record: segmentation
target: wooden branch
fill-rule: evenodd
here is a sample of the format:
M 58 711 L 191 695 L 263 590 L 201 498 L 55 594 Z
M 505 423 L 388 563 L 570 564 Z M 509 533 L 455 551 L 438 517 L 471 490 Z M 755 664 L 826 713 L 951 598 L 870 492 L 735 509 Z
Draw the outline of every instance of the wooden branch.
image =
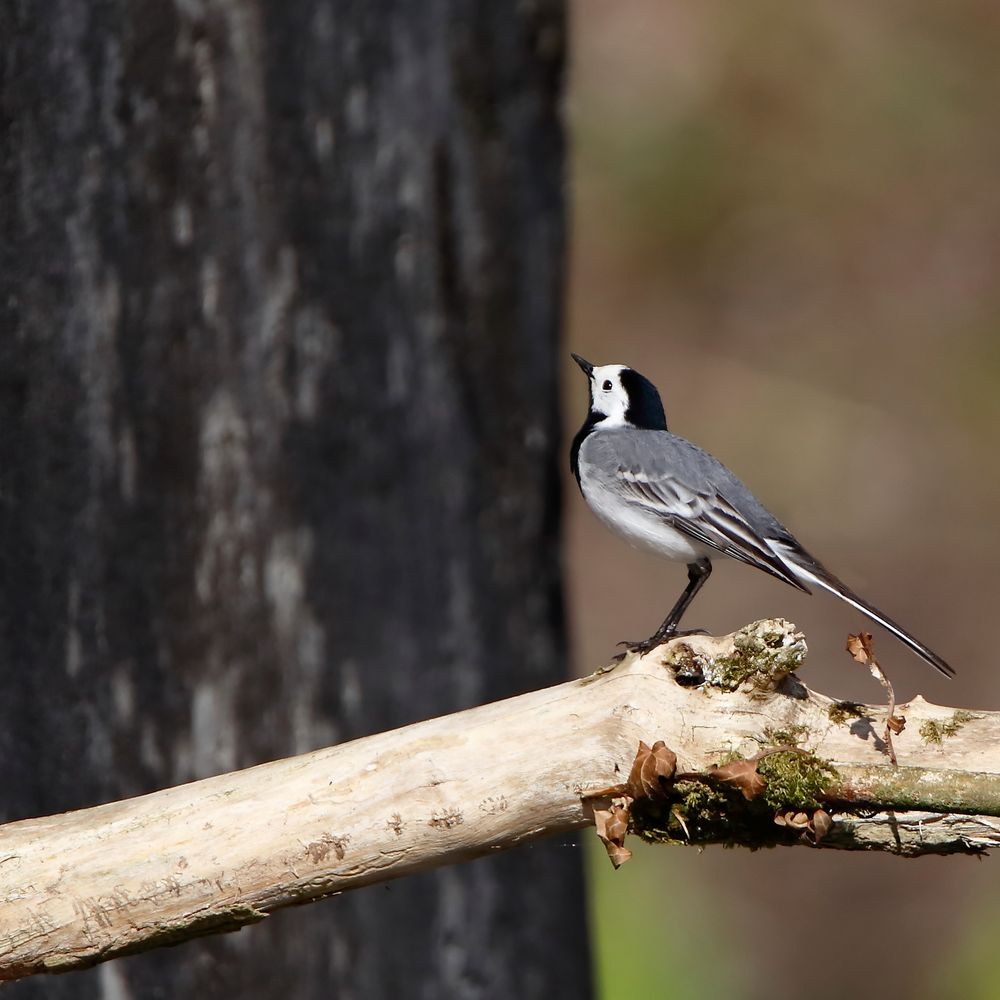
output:
M 576 830 L 593 822 L 593 792 L 626 780 L 640 741 L 664 740 L 677 754 L 679 772 L 703 772 L 723 759 L 793 742 L 834 768 L 819 794 L 835 824 L 821 846 L 912 854 L 983 851 L 996 845 L 1000 828 L 1000 713 L 960 712 L 916 699 L 897 708 L 909 721 L 895 743 L 901 767 L 889 766 L 881 750 L 884 708 L 839 703 L 809 691 L 790 673 L 805 657 L 805 642 L 790 623 L 770 619 L 725 637 L 687 637 L 579 680 L 339 746 L 107 805 L 0 827 L 0 980 L 83 967 L 112 957 L 260 921 L 277 908 L 487 854 L 547 834 Z M 665 840 L 806 843 L 801 830 L 774 825 L 775 806 L 750 801 L 757 813 L 736 816 L 738 795 L 714 791 L 717 815 L 696 815 L 680 780 L 651 832 Z

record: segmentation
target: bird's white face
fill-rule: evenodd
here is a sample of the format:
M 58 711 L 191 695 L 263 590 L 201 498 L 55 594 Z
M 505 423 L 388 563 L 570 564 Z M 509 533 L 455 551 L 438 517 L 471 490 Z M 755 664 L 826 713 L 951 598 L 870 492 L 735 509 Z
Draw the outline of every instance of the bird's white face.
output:
M 621 374 L 625 367 L 621 365 L 608 365 L 594 368 L 590 377 L 591 407 L 593 411 L 604 416 L 600 423 L 602 427 L 622 426 L 626 423 L 625 416 L 629 406 L 629 397 L 621 381 Z

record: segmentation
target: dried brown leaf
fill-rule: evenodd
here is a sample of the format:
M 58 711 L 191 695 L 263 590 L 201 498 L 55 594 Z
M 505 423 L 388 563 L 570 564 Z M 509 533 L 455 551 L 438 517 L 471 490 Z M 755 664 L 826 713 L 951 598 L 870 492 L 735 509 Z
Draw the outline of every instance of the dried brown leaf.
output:
M 811 824 L 811 829 L 816 843 L 819 843 L 829 833 L 833 826 L 833 821 L 831 816 L 823 809 L 816 809 L 813 814 Z
M 892 740 L 893 733 L 898 735 L 905 725 L 905 719 L 895 716 L 895 699 L 892 684 L 875 657 L 871 633 L 862 633 L 848 635 L 846 649 L 855 660 L 868 666 L 870 672 L 886 691 L 888 704 L 887 723 L 883 738 L 886 751 L 893 765 L 898 764 Z
M 788 828 L 810 837 L 816 845 L 828 834 L 834 825 L 831 817 L 823 808 L 818 808 L 810 815 L 803 811 L 791 809 L 781 811 L 775 814 L 774 821 L 776 825 Z
M 717 782 L 724 782 L 740 789 L 745 799 L 751 800 L 760 796 L 766 788 L 766 781 L 759 773 L 757 769 L 758 760 L 756 758 L 735 760 L 723 765 L 711 768 L 707 773 L 708 777 Z
M 846 649 L 853 658 L 860 663 L 867 664 L 873 655 L 872 638 L 871 633 L 861 632 L 857 634 L 849 634 L 847 640 Z
M 777 812 L 774 818 L 775 825 L 786 826 L 793 829 L 803 831 L 809 829 L 810 818 L 806 813 L 792 809 Z
M 614 805 L 608 810 L 595 810 L 594 815 L 596 831 L 600 839 L 607 842 L 623 842 L 627 831 L 629 811 L 627 807 L 620 805 Z
M 615 869 L 619 869 L 622 865 L 632 858 L 632 852 L 627 848 L 623 846 L 615 844 L 608 844 L 606 847 L 609 857 Z
M 664 741 L 658 740 L 650 747 L 641 741 L 626 784 L 627 793 L 636 799 L 645 798 L 650 799 L 667 798 L 676 770 L 676 756 L 666 745 Z
M 624 847 L 624 841 L 628 831 L 629 811 L 629 799 L 616 799 L 610 809 L 594 810 L 595 828 L 598 836 L 604 844 L 613 866 L 617 869 L 632 856 L 630 851 Z

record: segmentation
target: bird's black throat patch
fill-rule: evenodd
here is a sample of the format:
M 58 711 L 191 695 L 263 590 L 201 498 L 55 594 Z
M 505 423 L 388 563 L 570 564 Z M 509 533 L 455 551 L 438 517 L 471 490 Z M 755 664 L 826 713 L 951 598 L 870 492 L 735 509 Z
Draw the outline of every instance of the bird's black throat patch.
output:
M 579 452 L 583 442 L 591 432 L 602 417 L 591 409 L 588 413 L 587 417 L 573 439 L 570 452 L 570 466 L 579 487 L 580 483 L 579 462 Z

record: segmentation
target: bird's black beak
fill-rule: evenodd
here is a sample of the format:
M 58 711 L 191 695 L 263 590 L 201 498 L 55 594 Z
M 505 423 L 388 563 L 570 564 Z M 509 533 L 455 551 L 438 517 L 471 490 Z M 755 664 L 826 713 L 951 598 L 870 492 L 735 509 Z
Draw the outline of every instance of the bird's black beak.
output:
M 571 352 L 571 356 L 574 360 L 588 377 L 589 379 L 591 377 L 594 369 L 594 365 L 575 353 Z

